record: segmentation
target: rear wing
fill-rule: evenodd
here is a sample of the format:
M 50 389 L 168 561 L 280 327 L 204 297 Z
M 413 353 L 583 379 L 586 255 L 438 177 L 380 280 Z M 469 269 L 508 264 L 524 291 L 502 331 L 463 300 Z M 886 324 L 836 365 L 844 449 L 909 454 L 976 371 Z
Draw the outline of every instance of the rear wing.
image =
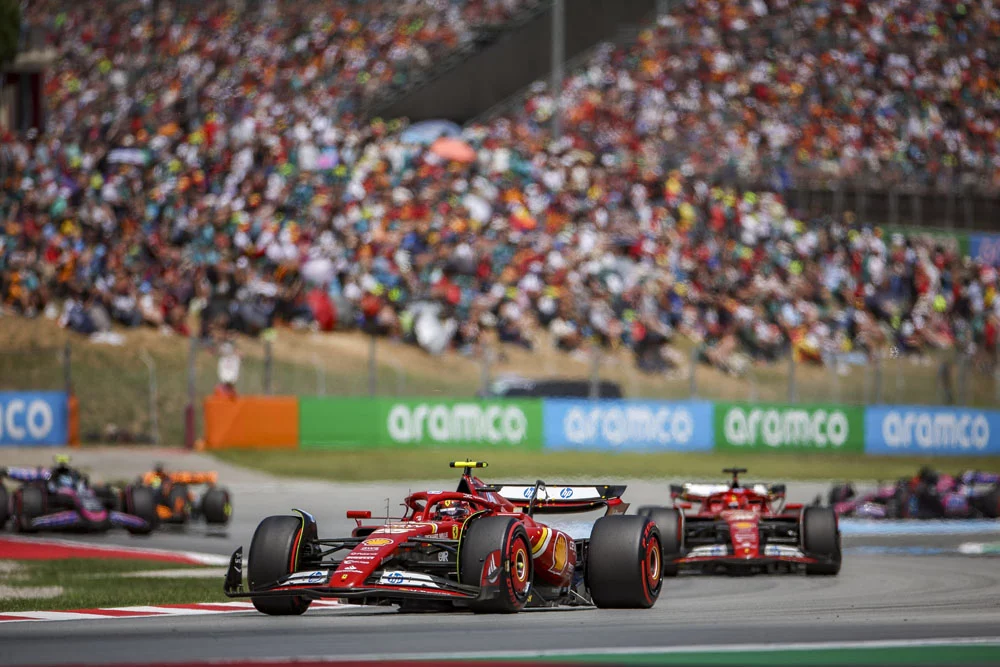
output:
M 670 496 L 672 500 L 700 502 L 715 494 L 724 493 L 731 489 L 730 484 L 696 483 L 687 483 L 680 485 L 670 485 Z M 786 484 L 775 484 L 751 483 L 742 485 L 760 496 L 766 497 L 772 500 L 784 498 L 786 493 Z
M 0 468 L 0 477 L 6 476 L 8 478 L 16 481 L 27 482 L 49 480 L 51 476 L 50 471 L 44 468 L 16 467 Z
M 529 509 L 529 514 L 537 513 L 546 514 L 584 512 L 607 507 L 609 514 L 624 513 L 630 505 L 620 500 L 626 489 L 626 485 L 547 485 L 540 480 L 534 484 L 518 483 L 508 483 L 492 484 L 481 487 L 476 490 L 496 493 L 510 502 L 516 507 Z
M 217 484 L 218 473 L 214 471 L 205 472 L 189 471 L 179 471 L 175 472 L 165 473 L 168 480 L 175 484 Z M 154 470 L 143 474 L 143 483 L 148 485 L 154 482 L 158 476 Z

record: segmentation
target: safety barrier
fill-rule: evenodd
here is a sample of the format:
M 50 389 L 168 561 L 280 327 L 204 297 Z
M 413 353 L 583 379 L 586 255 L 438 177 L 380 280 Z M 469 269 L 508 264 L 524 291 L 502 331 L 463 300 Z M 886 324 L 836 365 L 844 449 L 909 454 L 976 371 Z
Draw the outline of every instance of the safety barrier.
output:
M 57 391 L 1 391 L 0 396 L 0 446 L 52 446 L 63 445 L 72 440 L 70 426 L 70 397 L 67 392 Z
M 252 396 L 236 398 L 221 396 L 211 396 L 204 401 L 205 449 L 242 448 L 298 448 L 300 439 L 299 400 L 295 397 Z
M 959 456 L 1000 455 L 1000 412 L 973 408 L 881 405 L 868 407 L 831 404 L 733 403 L 700 401 L 524 399 L 519 400 L 249 397 L 230 399 L 212 397 L 205 402 L 206 447 L 299 447 L 303 449 L 326 449 L 446 447 L 487 447 L 533 450 L 660 451 L 713 451 L 840 452 L 857 454 Z

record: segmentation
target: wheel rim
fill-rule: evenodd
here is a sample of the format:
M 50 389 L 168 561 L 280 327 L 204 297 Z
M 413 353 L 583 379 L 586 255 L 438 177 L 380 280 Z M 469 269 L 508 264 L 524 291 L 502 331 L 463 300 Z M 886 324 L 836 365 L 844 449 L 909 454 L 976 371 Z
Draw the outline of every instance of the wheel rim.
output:
M 661 579 L 662 569 L 660 546 L 655 540 L 650 540 L 647 550 L 646 561 L 646 577 L 649 590 L 655 591 Z
M 526 546 L 522 538 L 518 538 L 515 543 L 511 559 L 511 579 L 515 593 L 519 596 L 525 595 L 528 587 L 530 576 L 530 557 Z

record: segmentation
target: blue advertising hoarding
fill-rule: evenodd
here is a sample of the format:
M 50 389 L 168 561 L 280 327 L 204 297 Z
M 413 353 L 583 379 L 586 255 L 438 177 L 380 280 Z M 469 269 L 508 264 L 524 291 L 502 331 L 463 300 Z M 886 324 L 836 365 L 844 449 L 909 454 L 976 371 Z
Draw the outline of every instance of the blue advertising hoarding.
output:
M 47 391 L 23 392 L 1 391 L 0 396 L 0 446 L 18 446 L 65 445 L 68 438 L 68 400 L 66 392 Z
M 969 234 L 969 256 L 974 260 L 990 266 L 1000 266 L 1000 235 L 994 234 Z
M 544 399 L 543 404 L 544 448 L 551 450 L 685 451 L 711 451 L 714 446 L 713 419 L 713 403 L 705 401 L 672 402 L 632 400 L 603 400 L 599 401 L 556 399 Z
M 1000 412 L 967 408 L 916 406 L 869 406 L 865 412 L 865 454 L 886 455 L 894 454 L 950 456 L 1000 455 Z

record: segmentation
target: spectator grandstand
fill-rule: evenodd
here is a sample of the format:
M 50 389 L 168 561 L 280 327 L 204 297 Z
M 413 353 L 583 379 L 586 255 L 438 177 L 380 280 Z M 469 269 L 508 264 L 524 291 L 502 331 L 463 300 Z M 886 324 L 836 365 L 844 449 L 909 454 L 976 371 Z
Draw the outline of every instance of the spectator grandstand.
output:
M 892 346 L 907 352 L 956 347 L 993 355 L 1000 318 L 997 272 L 930 241 L 887 234 L 854 217 L 798 211 L 779 193 L 794 182 L 860 180 L 883 187 L 916 182 L 937 187 L 970 185 L 1000 193 L 1000 10 L 992 4 L 936 0 L 686 1 L 623 49 L 603 48 L 565 81 L 563 136 L 548 134 L 554 99 L 542 85 L 518 108 L 465 129 L 455 153 L 406 132 L 406 121 L 364 118 L 363 102 L 474 38 L 478 25 L 501 23 L 535 2 L 482 0 L 201 2 L 124 0 L 101 14 L 87 1 L 39 0 L 29 3 L 28 22 L 45 27 L 62 55 L 45 91 L 50 110 L 44 135 L 4 137 L 0 295 L 5 308 L 29 317 L 45 312 L 81 333 L 142 324 L 187 335 L 216 325 L 253 335 L 280 322 L 331 328 L 353 327 L 413 341 L 429 351 L 474 350 L 486 335 L 529 348 L 549 339 L 570 354 L 594 344 L 633 349 L 639 368 L 656 373 L 679 363 L 670 342 L 679 334 L 698 341 L 704 361 L 738 374 L 753 360 L 772 361 L 789 352 L 818 363 L 845 352 L 864 358 Z

